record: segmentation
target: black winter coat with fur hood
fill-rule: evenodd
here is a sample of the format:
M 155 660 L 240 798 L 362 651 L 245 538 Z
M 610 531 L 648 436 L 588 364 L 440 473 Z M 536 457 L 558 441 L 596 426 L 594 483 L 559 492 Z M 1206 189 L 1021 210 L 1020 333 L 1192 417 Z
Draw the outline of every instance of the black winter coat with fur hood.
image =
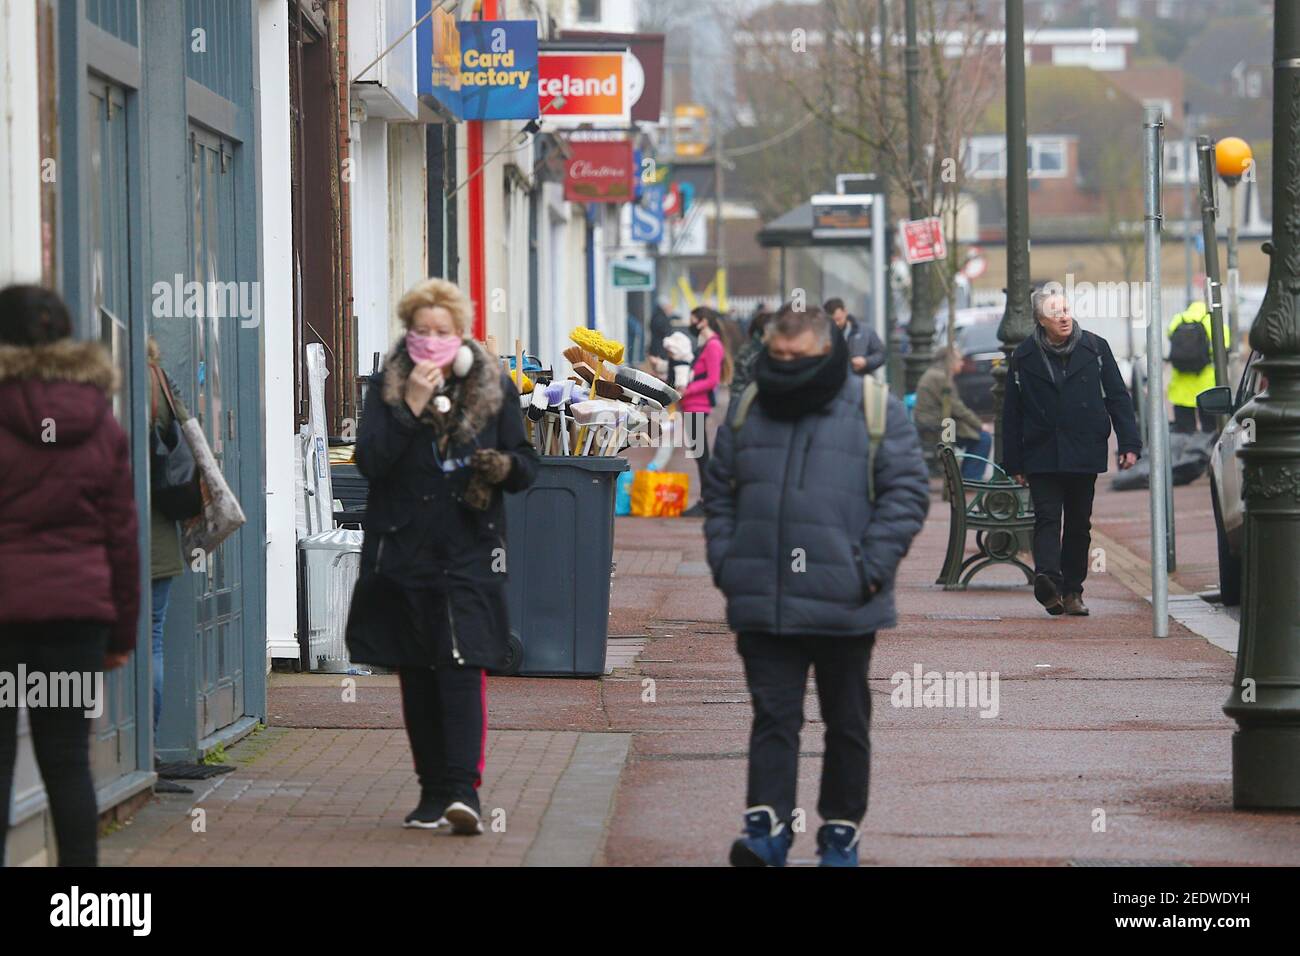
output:
M 371 379 L 357 439 L 357 467 L 370 480 L 360 571 L 346 633 L 352 661 L 391 667 L 457 665 L 498 669 L 506 662 L 509 631 L 506 603 L 506 525 L 502 492 L 522 491 L 534 481 L 537 467 L 536 451 L 528 441 L 515 385 L 479 345 L 470 342 L 475 362 L 464 379 L 452 379 L 445 393 L 453 404 L 446 415 L 435 412 L 432 401 L 417 421 L 404 401 L 404 387 L 414 365 L 402 341 L 387 356 L 384 368 Z M 496 449 L 510 456 L 513 462 L 505 481 L 493 491 L 488 509 L 479 511 L 461 501 L 471 474 L 467 459 L 479 448 Z

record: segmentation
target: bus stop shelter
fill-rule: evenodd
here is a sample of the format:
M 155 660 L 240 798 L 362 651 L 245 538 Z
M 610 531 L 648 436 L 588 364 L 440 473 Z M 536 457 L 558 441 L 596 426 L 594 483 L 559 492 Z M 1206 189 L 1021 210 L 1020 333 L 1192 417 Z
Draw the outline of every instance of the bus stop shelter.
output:
M 884 342 L 888 343 L 888 290 L 889 234 L 883 188 L 876 177 L 864 177 L 853 193 L 820 194 L 762 226 L 757 236 L 760 246 L 779 250 L 780 295 L 783 301 L 791 297 L 796 289 L 802 289 L 809 304 L 819 304 L 832 297 L 843 298 L 850 313 L 872 326 Z

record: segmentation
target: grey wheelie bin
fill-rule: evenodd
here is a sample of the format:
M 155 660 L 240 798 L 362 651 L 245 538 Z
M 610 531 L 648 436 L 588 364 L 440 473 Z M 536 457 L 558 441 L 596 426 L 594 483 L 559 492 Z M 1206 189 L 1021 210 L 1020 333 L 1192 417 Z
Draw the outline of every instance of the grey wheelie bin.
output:
M 628 469 L 628 462 L 621 457 L 577 456 L 542 456 L 535 483 L 523 492 L 506 495 L 508 602 L 511 629 L 519 635 L 523 650 L 519 674 L 532 676 L 599 676 L 604 674 L 613 550 L 615 487 L 617 476 Z

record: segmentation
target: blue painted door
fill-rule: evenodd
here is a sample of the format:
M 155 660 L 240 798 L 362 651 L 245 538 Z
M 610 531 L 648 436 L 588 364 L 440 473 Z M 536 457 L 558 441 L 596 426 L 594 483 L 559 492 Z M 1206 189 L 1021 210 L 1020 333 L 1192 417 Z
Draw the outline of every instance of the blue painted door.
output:
M 114 397 L 113 411 L 134 446 L 146 437 L 132 432 L 130 384 L 131 326 L 132 305 L 130 285 L 133 251 L 129 225 L 131 204 L 136 201 L 129 187 L 128 99 L 123 89 L 91 76 L 87 106 L 89 158 L 88 231 L 92 306 L 99 336 L 118 365 L 122 386 Z M 97 784 L 106 783 L 136 768 L 135 667 L 131 664 L 110 673 L 106 681 L 104 711 L 95 723 L 92 750 L 93 773 Z M 148 615 L 146 589 L 143 613 Z
M 251 301 L 252 290 L 239 282 L 235 259 L 236 222 L 234 144 L 203 129 L 191 125 L 190 204 L 191 276 L 205 291 L 205 305 L 194 332 L 195 408 L 215 457 L 236 496 L 241 499 L 238 424 L 235 403 L 239 396 L 237 335 L 258 333 L 256 328 L 240 329 L 240 302 Z M 197 623 L 197 724 L 201 740 L 245 715 L 244 684 L 244 614 L 240 547 L 247 527 L 224 541 L 213 555 L 198 556 L 203 573 L 196 575 Z

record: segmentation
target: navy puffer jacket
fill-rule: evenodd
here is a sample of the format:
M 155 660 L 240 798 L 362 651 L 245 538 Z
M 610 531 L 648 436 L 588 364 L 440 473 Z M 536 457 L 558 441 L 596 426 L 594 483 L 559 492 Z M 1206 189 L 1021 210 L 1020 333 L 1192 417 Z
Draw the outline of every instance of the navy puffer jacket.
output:
M 898 566 L 922 526 L 929 507 L 929 485 L 918 437 L 901 403 L 889 398 L 887 431 L 874 456 L 875 503 L 868 501 L 868 438 L 862 399 L 862 378 L 850 374 L 836 397 L 824 407 L 793 422 L 770 419 L 755 400 L 736 436 L 729 423 L 720 426 L 703 487 L 708 558 L 714 581 L 727 597 L 729 627 L 734 631 L 792 635 L 864 635 L 896 624 L 893 581 Z

